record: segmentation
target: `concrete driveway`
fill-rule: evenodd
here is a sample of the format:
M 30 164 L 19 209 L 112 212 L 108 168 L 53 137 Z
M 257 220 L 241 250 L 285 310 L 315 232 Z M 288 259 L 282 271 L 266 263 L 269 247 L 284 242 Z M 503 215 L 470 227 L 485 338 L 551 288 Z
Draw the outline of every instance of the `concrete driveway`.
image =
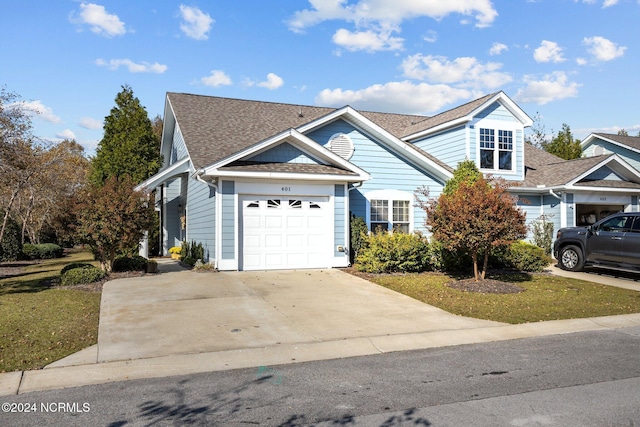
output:
M 168 272 L 156 275 L 108 281 L 103 288 L 98 341 L 98 362 L 147 358 L 181 354 L 201 353 L 302 343 L 332 342 L 354 338 L 478 328 L 503 324 L 457 316 L 337 270 L 281 271 L 198 273 L 190 271 Z

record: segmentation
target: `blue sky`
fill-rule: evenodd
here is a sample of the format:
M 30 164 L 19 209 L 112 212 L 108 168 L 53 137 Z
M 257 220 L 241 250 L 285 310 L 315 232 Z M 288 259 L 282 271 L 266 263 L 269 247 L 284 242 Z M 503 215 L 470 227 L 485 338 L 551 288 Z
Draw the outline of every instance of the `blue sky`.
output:
M 123 84 L 130 85 L 151 117 L 162 114 L 166 91 L 323 106 L 350 106 L 365 110 L 432 115 L 501 89 L 532 117 L 538 112 L 548 133 L 559 131 L 563 123 L 569 124 L 575 136 L 582 139 L 592 132 L 615 132 L 624 127 L 632 136 L 640 133 L 640 0 L 253 0 L 181 1 L 113 0 L 90 1 L 58 0 L 11 0 L 3 2 L 0 18 L 0 85 L 20 95 L 28 108 L 39 113 L 33 117 L 34 134 L 47 139 L 75 138 L 91 155 L 102 136 L 102 124 Z

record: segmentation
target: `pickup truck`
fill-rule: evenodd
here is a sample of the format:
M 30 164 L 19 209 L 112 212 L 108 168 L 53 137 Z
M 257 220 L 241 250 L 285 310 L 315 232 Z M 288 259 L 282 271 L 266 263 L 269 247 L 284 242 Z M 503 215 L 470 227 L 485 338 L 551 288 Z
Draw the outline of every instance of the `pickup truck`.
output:
M 640 272 L 640 212 L 620 212 L 607 217 L 592 225 L 585 227 L 569 227 L 558 230 L 554 246 L 554 256 L 558 261 L 558 265 L 563 269 L 571 271 L 580 271 L 586 266 L 598 267 L 626 271 Z

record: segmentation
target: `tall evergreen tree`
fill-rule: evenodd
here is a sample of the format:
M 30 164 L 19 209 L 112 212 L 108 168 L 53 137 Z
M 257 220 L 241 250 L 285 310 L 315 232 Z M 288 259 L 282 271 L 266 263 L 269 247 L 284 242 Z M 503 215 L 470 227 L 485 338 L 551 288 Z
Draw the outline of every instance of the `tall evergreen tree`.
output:
M 135 97 L 130 86 L 123 85 L 122 90 L 115 98 L 116 105 L 105 119 L 103 138 L 98 145 L 95 156 L 92 160 L 90 180 L 93 185 L 103 185 L 108 178 L 129 176 L 136 183 L 143 181 L 157 172 L 162 164 L 162 159 L 159 153 L 160 141 L 149 118 L 146 110 L 140 103 L 139 99 Z
M 565 122 L 562 126 L 562 130 L 558 132 L 557 136 L 548 143 L 544 143 L 543 146 L 544 150 L 566 160 L 576 159 L 581 157 L 582 153 L 581 141 L 578 139 L 574 139 L 569 126 Z

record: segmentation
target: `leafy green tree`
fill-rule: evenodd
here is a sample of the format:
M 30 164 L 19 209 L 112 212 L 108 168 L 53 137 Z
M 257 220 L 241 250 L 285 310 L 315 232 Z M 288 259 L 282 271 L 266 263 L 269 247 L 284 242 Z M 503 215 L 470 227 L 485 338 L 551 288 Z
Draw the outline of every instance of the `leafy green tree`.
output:
M 543 149 L 548 152 L 566 160 L 580 158 L 582 155 L 581 141 L 578 139 L 574 139 L 568 124 L 563 123 L 562 128 L 554 138 L 549 142 L 543 144 Z
M 103 139 L 99 143 L 96 151 L 96 155 L 92 160 L 90 182 L 95 185 L 103 185 L 109 177 L 121 177 L 127 175 L 136 183 L 142 182 L 157 172 L 161 166 L 162 160 L 159 147 L 160 141 L 145 108 L 140 103 L 139 99 L 135 97 L 130 86 L 124 85 L 121 92 L 117 94 L 115 101 L 116 105 L 105 119 Z
M 629 136 L 628 132 L 624 129 L 620 129 L 617 133 L 617 135 L 622 136 Z
M 453 194 L 458 188 L 462 182 L 473 183 L 483 178 L 483 174 L 479 170 L 475 162 L 468 159 L 458 163 L 457 168 L 456 168 L 452 177 L 445 184 L 443 191 L 444 194 L 449 195 Z
M 91 185 L 78 208 L 77 216 L 79 237 L 90 246 L 102 269 L 108 272 L 112 269 L 116 256 L 121 254 L 130 255 L 137 251 L 138 245 L 144 234 L 152 223 L 152 218 L 155 213 L 153 207 L 148 200 L 148 194 L 134 191 L 134 183 L 128 175 L 121 178 L 109 177 L 103 185 Z

